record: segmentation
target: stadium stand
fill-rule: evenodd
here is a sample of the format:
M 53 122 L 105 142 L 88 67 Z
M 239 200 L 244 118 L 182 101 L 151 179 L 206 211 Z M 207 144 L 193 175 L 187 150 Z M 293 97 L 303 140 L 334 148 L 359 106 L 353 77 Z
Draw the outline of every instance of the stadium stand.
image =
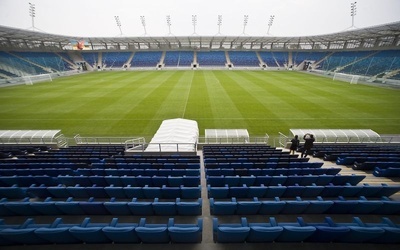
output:
M 81 54 L 83 59 L 90 65 L 95 68 L 97 68 L 97 64 L 99 63 L 98 54 L 97 52 L 82 52 Z
M 223 51 L 214 51 L 208 52 L 201 51 L 197 52 L 197 61 L 200 66 L 200 67 L 215 66 L 225 66 L 226 62 L 225 52 Z
M 259 67 L 260 63 L 255 52 L 239 51 L 232 51 L 228 53 L 232 64 L 237 67 L 239 66 L 246 67 Z
M 193 62 L 194 58 L 194 52 L 190 51 L 167 51 L 164 59 L 164 63 L 166 67 L 190 67 Z
M 272 52 L 260 51 L 259 54 L 263 61 L 269 67 L 285 67 L 285 65 L 288 65 L 288 53 L 282 52 Z
M 131 62 L 131 67 L 156 67 L 159 62 L 161 58 L 162 52 L 136 52 Z
M 103 67 L 112 68 L 121 68 L 129 59 L 132 54 L 131 52 L 103 52 L 102 55 L 102 63 Z

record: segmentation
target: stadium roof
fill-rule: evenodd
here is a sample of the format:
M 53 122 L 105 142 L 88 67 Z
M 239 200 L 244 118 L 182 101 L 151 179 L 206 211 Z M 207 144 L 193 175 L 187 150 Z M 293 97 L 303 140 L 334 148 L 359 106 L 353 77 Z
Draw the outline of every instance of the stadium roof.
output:
M 400 22 L 396 22 L 360 29 L 354 29 L 336 33 L 313 36 L 287 37 L 261 36 L 168 36 L 152 37 L 148 36 L 136 37 L 75 37 L 51 34 L 2 26 L 0 26 L 0 49 L 5 50 L 51 50 L 55 51 L 68 50 L 73 50 L 77 41 L 85 41 L 86 49 L 93 50 L 185 50 L 231 50 L 235 49 L 240 50 L 313 50 L 374 49 L 398 49 L 400 45 Z

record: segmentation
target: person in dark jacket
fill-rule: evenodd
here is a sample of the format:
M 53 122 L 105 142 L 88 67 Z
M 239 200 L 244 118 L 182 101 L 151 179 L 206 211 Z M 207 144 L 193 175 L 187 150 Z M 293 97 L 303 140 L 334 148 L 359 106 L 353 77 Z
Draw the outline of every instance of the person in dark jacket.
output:
M 310 151 L 313 146 L 313 142 L 315 141 L 313 134 L 306 133 L 303 138 L 305 141 L 303 148 L 303 150 L 301 156 L 302 158 L 305 157 L 310 154 Z
M 291 140 L 290 153 L 291 154 L 295 154 L 295 153 L 297 150 L 300 144 L 300 142 L 298 138 L 298 135 L 294 135 L 296 136 Z

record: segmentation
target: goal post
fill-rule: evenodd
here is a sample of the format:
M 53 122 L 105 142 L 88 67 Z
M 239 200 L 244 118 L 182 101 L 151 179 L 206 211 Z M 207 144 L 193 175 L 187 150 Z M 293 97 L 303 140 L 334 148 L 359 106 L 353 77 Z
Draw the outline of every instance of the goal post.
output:
M 52 81 L 52 78 L 50 74 L 41 74 L 39 75 L 34 75 L 24 76 L 22 77 L 26 85 L 33 85 L 35 83 L 39 82 Z
M 351 84 L 357 84 L 360 78 L 360 76 L 356 75 L 352 75 L 341 73 L 334 73 L 333 77 L 333 81 L 337 81 L 335 80 L 349 82 Z

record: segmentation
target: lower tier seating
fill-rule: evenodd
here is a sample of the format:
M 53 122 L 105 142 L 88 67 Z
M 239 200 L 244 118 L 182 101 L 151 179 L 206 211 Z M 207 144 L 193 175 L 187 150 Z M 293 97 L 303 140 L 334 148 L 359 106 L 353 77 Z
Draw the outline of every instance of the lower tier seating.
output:
M 249 223 L 246 217 L 242 217 L 240 223 L 220 223 L 218 218 L 213 218 L 213 236 L 214 242 L 221 243 L 267 242 L 330 242 L 353 243 L 362 243 L 366 242 L 373 243 L 400 243 L 400 225 L 393 223 L 390 219 L 383 217 L 381 223 L 365 223 L 357 217 L 353 217 L 352 222 L 346 223 L 338 223 L 333 221 L 330 217 L 326 217 L 324 221 L 319 223 L 306 223 L 302 217 L 298 217 L 296 222 L 278 222 L 274 217 L 270 217 L 268 222 L 263 222 Z
M 4 220 L 0 220 L 0 245 L 15 245 L 48 244 L 72 244 L 81 243 L 90 244 L 113 243 L 198 243 L 202 241 L 203 222 L 202 218 L 197 218 L 197 223 L 189 224 L 183 224 L 175 223 L 175 218 L 169 218 L 168 222 L 164 224 L 153 224 L 147 223 L 146 218 L 141 218 L 139 223 L 122 223 L 118 222 L 118 218 L 114 218 L 110 223 L 103 223 L 93 222 L 89 217 L 84 219 L 81 223 L 75 224 L 64 223 L 62 218 L 58 218 L 49 224 L 41 224 L 35 223 L 34 219 L 30 218 L 20 225 L 10 225 L 4 224 Z

